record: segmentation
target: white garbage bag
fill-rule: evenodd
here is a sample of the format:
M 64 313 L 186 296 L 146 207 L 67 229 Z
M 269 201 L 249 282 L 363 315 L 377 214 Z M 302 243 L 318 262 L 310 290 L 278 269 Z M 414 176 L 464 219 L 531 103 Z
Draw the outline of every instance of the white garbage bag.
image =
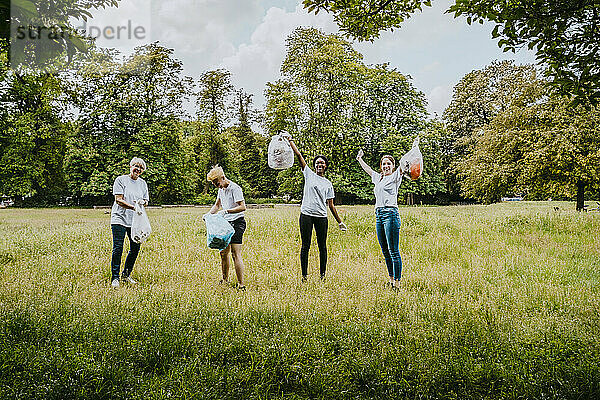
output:
M 282 136 L 282 135 L 278 134 L 273 136 L 270 143 L 268 147 L 268 164 L 270 168 L 277 169 L 285 169 L 289 168 L 293 165 L 294 161 L 294 154 L 292 149 L 288 141 Z
M 136 201 L 135 204 L 134 216 L 133 217 L 131 229 L 131 237 L 133 241 L 140 244 L 147 240 L 152 231 L 150 223 L 145 209 L 143 205 L 143 200 L 141 201 Z
M 416 180 L 421 176 L 423 169 L 423 158 L 419 148 L 419 142 L 420 140 L 418 136 L 414 141 L 411 148 L 400 160 L 399 165 L 404 175 L 412 180 Z

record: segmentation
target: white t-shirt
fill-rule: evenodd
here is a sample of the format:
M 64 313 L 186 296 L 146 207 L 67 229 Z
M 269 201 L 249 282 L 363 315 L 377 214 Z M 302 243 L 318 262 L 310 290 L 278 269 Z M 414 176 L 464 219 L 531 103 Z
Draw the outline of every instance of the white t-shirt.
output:
M 374 171 L 371 175 L 372 181 L 375 185 L 374 190 L 376 201 L 375 208 L 384 207 L 398 207 L 397 203 L 398 189 L 402 181 L 403 175 L 400 168 L 397 168 L 392 174 L 385 176 Z
M 239 202 L 244 200 L 243 192 L 240 186 L 233 181 L 229 180 L 229 185 L 225 188 L 219 188 L 217 197 L 220 199 L 222 208 L 225 210 L 228 210 L 237 207 Z M 228 221 L 232 221 L 242 217 L 244 217 L 244 212 L 239 212 L 241 213 L 224 214 L 224 218 Z
M 303 172 L 305 179 L 301 209 L 301 213 L 311 216 L 318 217 L 327 217 L 327 199 L 334 199 L 334 190 L 331 182 L 324 177 L 318 175 L 307 166 L 303 169 Z
M 148 188 L 146 183 L 142 178 L 132 179 L 130 175 L 121 175 L 115 179 L 113 186 L 113 195 L 123 195 L 124 200 L 129 204 L 134 205 L 135 201 L 141 199 L 149 201 Z M 121 225 L 127 227 L 131 227 L 133 216 L 135 211 L 133 210 L 127 209 L 119 205 L 114 201 L 111 212 L 111 225 L 114 224 Z

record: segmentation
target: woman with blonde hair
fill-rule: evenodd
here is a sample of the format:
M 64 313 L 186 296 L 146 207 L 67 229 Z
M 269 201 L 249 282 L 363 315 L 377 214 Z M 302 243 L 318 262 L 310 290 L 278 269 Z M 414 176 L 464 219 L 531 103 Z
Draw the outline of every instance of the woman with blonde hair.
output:
M 395 159 L 390 155 L 384 155 L 380 161 L 380 172 L 376 172 L 366 164 L 362 158 L 365 153 L 360 149 L 356 158 L 363 169 L 371 178 L 374 187 L 374 191 L 376 200 L 375 205 L 376 229 L 377 237 L 385 259 L 389 277 L 388 285 L 397 289 L 400 287 L 400 281 L 402 269 L 402 261 L 399 250 L 399 243 L 400 219 L 397 201 L 398 189 L 402 181 L 403 174 L 401 168 L 395 168 Z
M 243 277 L 244 273 L 244 263 L 242 257 L 242 240 L 246 227 L 246 222 L 244 216 L 244 212 L 246 208 L 243 192 L 240 186 L 225 177 L 223 169 L 217 165 L 211 169 L 207 175 L 207 180 L 213 183 L 218 188 L 218 192 L 216 200 L 209 212 L 212 214 L 219 212 L 231 224 L 234 229 L 234 233 L 228 246 L 220 252 L 222 271 L 222 278 L 221 283 L 228 283 L 230 263 L 228 255 L 232 256 L 236 273 L 237 281 L 237 287 L 240 291 L 245 289 Z

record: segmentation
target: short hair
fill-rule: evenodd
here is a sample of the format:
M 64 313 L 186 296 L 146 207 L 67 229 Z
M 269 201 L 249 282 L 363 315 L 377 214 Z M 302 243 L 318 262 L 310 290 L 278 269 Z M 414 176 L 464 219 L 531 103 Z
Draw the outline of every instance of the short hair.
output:
M 207 180 L 210 181 L 214 181 L 214 180 L 219 178 L 224 177 L 224 172 L 222 168 L 217 164 L 208 172 L 207 176 Z
M 147 169 L 146 164 L 144 160 L 138 157 L 133 157 L 129 163 L 130 167 L 137 165 L 139 165 L 145 170 Z
M 329 162 L 326 156 L 322 155 L 318 155 L 314 157 L 313 162 L 313 168 L 315 168 L 316 163 L 317 159 L 322 158 L 325 162 L 326 166 L 326 170 L 328 168 Z

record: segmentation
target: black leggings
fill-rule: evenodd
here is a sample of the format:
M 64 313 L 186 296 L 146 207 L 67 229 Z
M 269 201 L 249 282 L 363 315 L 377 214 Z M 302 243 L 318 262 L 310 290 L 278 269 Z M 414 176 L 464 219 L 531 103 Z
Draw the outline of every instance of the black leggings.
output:
M 320 273 L 323 278 L 326 272 L 327 256 L 327 250 L 326 241 L 328 225 L 328 221 L 327 217 L 315 217 L 307 215 L 301 213 L 299 221 L 302 244 L 300 255 L 302 274 L 303 278 L 308 275 L 308 260 L 312 234 L 313 226 L 315 230 L 319 250 L 320 268 Z

